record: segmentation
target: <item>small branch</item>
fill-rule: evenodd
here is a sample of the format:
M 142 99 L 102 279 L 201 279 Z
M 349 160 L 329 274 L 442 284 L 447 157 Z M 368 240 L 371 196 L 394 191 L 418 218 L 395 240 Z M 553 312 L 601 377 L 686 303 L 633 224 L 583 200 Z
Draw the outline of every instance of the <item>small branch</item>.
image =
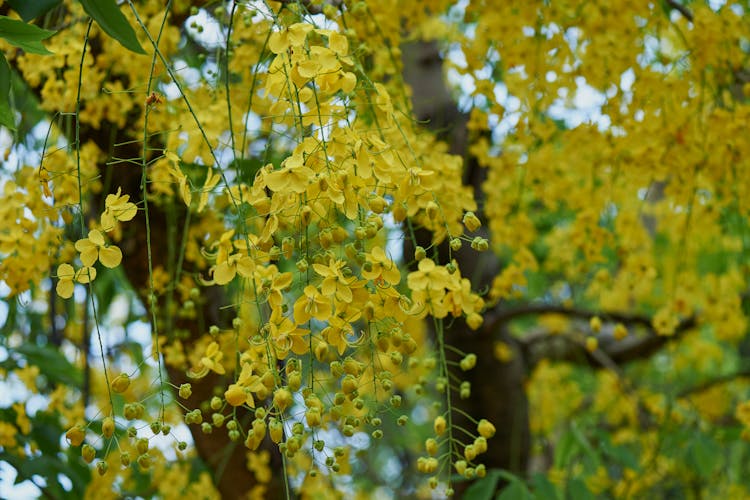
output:
M 496 309 L 487 315 L 484 328 L 483 329 L 489 332 L 494 331 L 501 324 L 505 324 L 513 320 L 526 316 L 534 316 L 544 314 L 560 314 L 573 318 L 584 319 L 588 320 L 595 316 L 599 316 L 603 320 L 622 323 L 626 325 L 637 326 L 642 326 L 652 330 L 651 318 L 643 315 L 612 312 L 601 312 L 576 308 L 567 307 L 554 304 L 527 304 L 517 307 L 504 310 Z
M 691 11 L 684 5 L 680 3 L 676 0 L 665 0 L 666 5 L 672 9 L 677 11 L 690 22 L 693 22 L 694 17 Z
M 298 4 L 304 7 L 307 12 L 311 14 L 319 14 L 323 13 L 323 5 L 331 5 L 336 8 L 340 8 L 343 3 L 343 0 L 329 0 L 321 5 L 312 4 L 311 0 L 276 0 L 280 3 L 285 6 L 293 5 Z
M 697 325 L 695 317 L 683 319 L 676 327 L 672 335 L 660 335 L 653 329 L 652 318 L 644 315 L 610 312 L 601 312 L 552 304 L 527 304 L 515 308 L 503 310 L 495 310 L 489 313 L 482 331 L 489 335 L 513 320 L 528 316 L 536 316 L 544 314 L 559 314 L 572 318 L 588 320 L 595 316 L 612 323 L 621 323 L 629 327 L 638 326 L 648 331 L 646 335 L 631 335 L 619 341 L 612 339 L 600 339 L 599 355 L 587 352 L 581 343 L 566 335 L 556 335 L 540 331 L 519 340 L 522 352 L 529 366 L 535 365 L 533 351 L 543 350 L 543 345 L 564 342 L 566 346 L 554 354 L 553 358 L 609 368 L 634 360 L 646 358 L 655 353 L 669 341 L 675 339 Z
M 709 389 L 715 386 L 730 382 L 740 378 L 750 377 L 750 368 L 745 368 L 732 373 L 720 376 L 705 381 L 693 386 L 684 389 L 677 393 L 677 397 L 681 398 L 689 396 L 695 393 L 699 393 Z

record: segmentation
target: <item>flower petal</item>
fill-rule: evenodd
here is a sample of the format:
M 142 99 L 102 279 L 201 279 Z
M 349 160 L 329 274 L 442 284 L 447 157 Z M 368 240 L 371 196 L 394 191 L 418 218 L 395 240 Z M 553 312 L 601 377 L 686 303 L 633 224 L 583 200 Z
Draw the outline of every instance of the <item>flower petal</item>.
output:
M 68 279 L 60 279 L 57 284 L 56 289 L 57 294 L 62 298 L 70 298 L 73 294 L 74 288 L 74 284 L 72 280 Z
M 120 249 L 116 246 L 112 246 L 108 247 L 104 247 L 100 248 L 99 253 L 99 259 L 102 264 L 106 267 L 111 268 L 117 267 L 120 263 L 122 259 L 122 253 Z

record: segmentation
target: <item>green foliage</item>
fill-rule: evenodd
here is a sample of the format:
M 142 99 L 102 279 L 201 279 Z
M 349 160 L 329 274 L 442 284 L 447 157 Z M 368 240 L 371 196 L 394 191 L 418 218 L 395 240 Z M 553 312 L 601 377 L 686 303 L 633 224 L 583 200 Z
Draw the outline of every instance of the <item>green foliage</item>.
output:
M 43 15 L 61 4 L 62 0 L 8 0 L 8 4 L 20 15 L 23 21 L 27 22 L 37 18 Z
M 85 10 L 107 34 L 116 40 L 126 48 L 136 53 L 143 54 L 147 54 L 138 40 L 134 30 L 121 11 L 115 0 L 78 0 Z

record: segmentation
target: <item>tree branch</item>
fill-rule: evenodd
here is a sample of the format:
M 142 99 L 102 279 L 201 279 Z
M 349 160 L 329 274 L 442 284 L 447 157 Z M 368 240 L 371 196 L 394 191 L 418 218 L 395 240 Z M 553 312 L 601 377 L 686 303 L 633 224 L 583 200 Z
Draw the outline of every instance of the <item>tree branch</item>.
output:
M 699 393 L 709 389 L 715 386 L 730 382 L 739 378 L 745 378 L 750 377 L 750 368 L 744 368 L 732 373 L 722 375 L 712 379 L 707 380 L 695 385 L 685 388 L 678 392 L 677 397 L 682 398 L 689 396 L 695 393 Z
M 329 0 L 320 4 L 322 5 L 313 4 L 311 0 L 275 0 L 285 6 L 291 5 L 298 4 L 305 8 L 309 14 L 319 14 L 323 13 L 323 5 L 331 5 L 336 8 L 340 8 L 344 2 L 341 0 Z
M 672 9 L 677 11 L 690 22 L 693 22 L 694 18 L 692 12 L 685 6 L 680 3 L 676 0 L 665 0 L 666 5 Z
M 607 366 L 612 363 L 619 365 L 634 360 L 646 358 L 653 354 L 669 341 L 678 337 L 697 325 L 695 317 L 683 319 L 676 327 L 672 335 L 658 335 L 652 325 L 652 318 L 644 315 L 613 312 L 602 312 L 578 308 L 567 307 L 555 304 L 526 304 L 510 309 L 501 310 L 496 309 L 488 314 L 482 332 L 490 336 L 513 320 L 528 316 L 536 316 L 544 314 L 559 314 L 572 318 L 587 320 L 597 316 L 608 322 L 619 323 L 632 327 L 638 326 L 647 330 L 647 334 L 641 336 L 631 335 L 619 341 L 610 337 L 600 338 L 600 347 L 593 353 L 588 352 L 581 343 L 567 335 L 555 335 L 542 331 L 518 340 L 529 367 L 536 365 L 534 351 L 548 351 L 544 346 L 564 342 L 563 348 L 554 353 L 554 358 L 574 362 L 583 362 L 592 366 Z M 598 350 L 605 358 L 595 355 Z M 608 362 L 602 364 L 603 359 Z

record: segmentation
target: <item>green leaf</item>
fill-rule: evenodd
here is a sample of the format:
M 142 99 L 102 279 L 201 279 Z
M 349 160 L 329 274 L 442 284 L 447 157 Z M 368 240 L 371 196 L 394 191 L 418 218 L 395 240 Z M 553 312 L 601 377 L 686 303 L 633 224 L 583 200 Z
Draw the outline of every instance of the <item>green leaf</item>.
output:
M 104 31 L 110 36 L 116 40 L 124 47 L 134 52 L 142 54 L 146 54 L 139 42 L 133 29 L 119 8 L 115 0 L 78 0 L 88 15 L 95 20 Z
M 569 461 L 579 450 L 579 444 L 571 432 L 565 432 L 561 437 L 555 449 L 554 465 L 558 468 L 562 468 L 566 467 Z
M 35 18 L 39 17 L 60 4 L 62 0 L 8 0 L 8 5 L 20 15 L 23 20 L 27 22 Z
M 610 437 L 606 432 L 602 431 L 596 432 L 597 444 L 597 448 L 607 457 L 611 459 L 618 465 L 632 469 L 636 471 L 640 471 L 640 465 L 637 458 L 633 452 L 624 446 L 612 444 Z
M 52 53 L 42 45 L 41 40 L 45 39 L 56 33 L 54 31 L 46 30 L 40 28 L 36 26 L 16 19 L 12 19 L 6 16 L 0 16 L 0 36 L 13 45 L 22 49 L 26 52 L 45 55 Z
M 533 497 L 522 481 L 513 481 L 497 495 L 496 500 L 531 500 Z
M 585 454 L 591 459 L 593 463 L 599 465 L 600 459 L 598 455 L 591 444 L 581 430 L 574 424 L 570 425 L 570 430 L 574 437 L 578 442 Z
M 9 97 L 10 93 L 10 68 L 3 54 L 0 52 L 0 124 L 10 129 L 15 130 L 15 123 L 14 116 L 10 107 L 10 101 Z
M 545 474 L 537 473 L 532 476 L 531 483 L 534 498 L 540 500 L 557 500 L 558 496 L 557 491 L 553 483 L 549 480 Z
M 590 491 L 583 480 L 580 478 L 573 478 L 568 485 L 568 493 L 567 498 L 572 498 L 578 500 L 595 500 L 595 497 Z
M 82 384 L 82 373 L 68 361 L 62 353 L 57 350 L 53 345 L 40 346 L 32 343 L 27 343 L 20 346 L 14 350 L 24 356 L 30 364 L 38 366 L 42 374 L 52 383 L 58 383 L 76 388 Z
M 719 466 L 723 464 L 723 449 L 715 442 L 700 435 L 690 443 L 688 447 L 687 460 L 699 476 L 706 479 L 712 476 L 715 469 Z
M 485 477 L 477 480 L 470 486 L 466 490 L 463 497 L 468 500 L 491 500 L 497 487 L 500 477 L 500 471 L 496 469 L 490 469 Z

